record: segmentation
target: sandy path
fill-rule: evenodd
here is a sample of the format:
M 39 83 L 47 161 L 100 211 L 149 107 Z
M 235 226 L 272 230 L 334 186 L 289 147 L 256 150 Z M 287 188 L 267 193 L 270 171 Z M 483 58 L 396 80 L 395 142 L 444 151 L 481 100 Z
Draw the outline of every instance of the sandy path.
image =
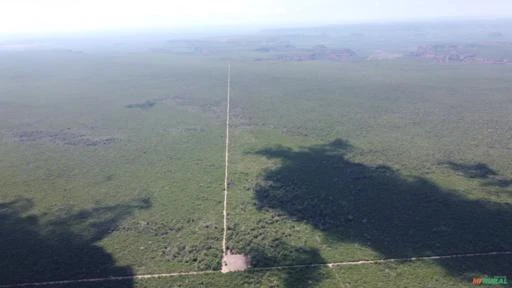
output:
M 512 255 L 512 251 L 504 251 L 500 252 L 470 253 L 464 254 L 460 254 L 437 256 L 412 257 L 408 258 L 397 258 L 374 260 L 351 261 L 345 262 L 322 263 L 314 264 L 279 266 L 255 268 L 250 269 L 250 271 L 276 270 L 315 267 L 325 267 L 332 268 L 340 266 L 374 264 L 394 262 L 420 261 L 425 260 L 438 260 L 459 258 L 492 256 L 501 255 Z M 22 287 L 37 286 L 45 286 L 65 284 L 81 283 L 100 282 L 122 280 L 135 280 L 159 278 L 182 276 L 199 275 L 216 273 L 220 273 L 220 271 L 199 271 L 195 272 L 183 272 L 160 274 L 156 274 L 136 275 L 115 277 L 97 278 L 81 279 L 57 281 L 40 282 L 0 285 L 0 288 Z
M 227 234 L 227 207 L 228 185 L 228 174 L 229 140 L 229 131 L 230 109 L 230 64 L 228 64 L 227 87 L 227 98 L 226 121 L 226 134 L 225 157 L 225 168 L 224 191 L 224 206 L 223 213 L 224 219 L 223 246 L 223 252 L 222 265 L 221 272 L 225 273 L 227 272 L 244 271 L 250 267 L 250 259 L 248 256 L 240 254 L 232 254 L 227 248 L 226 242 Z
M 224 191 L 224 202 L 223 215 L 224 219 L 223 222 L 224 227 L 223 236 L 223 255 L 226 255 L 226 248 L 227 226 L 227 206 L 228 184 L 228 166 L 229 144 L 229 132 L 230 96 L 230 64 L 228 64 L 228 68 L 227 77 L 228 77 L 227 84 L 227 100 L 226 123 L 226 133 L 225 156 L 225 168 Z
M 41 286 L 47 286 L 68 284 L 81 283 L 108 282 L 108 281 L 133 280 L 163 278 L 176 276 L 199 275 L 215 273 L 219 273 L 219 271 L 200 271 L 196 272 L 179 272 L 175 273 L 153 274 L 140 275 L 120 276 L 116 277 L 94 278 L 78 279 L 70 280 L 52 281 L 42 282 L 24 283 L 16 284 L 0 285 L 0 288 L 22 287 Z
M 296 265 L 278 266 L 255 268 L 250 270 L 270 270 L 289 269 L 298 268 L 317 267 L 321 267 L 323 266 L 331 268 L 339 266 L 359 265 L 370 264 L 374 264 L 394 262 L 407 262 L 411 261 L 432 260 L 437 260 L 450 259 L 470 257 L 487 256 L 500 255 L 512 255 L 512 251 L 504 251 L 500 252 L 492 252 L 478 253 L 456 254 L 452 255 L 430 256 L 417 257 L 401 258 L 394 258 L 371 260 L 364 260 L 356 261 L 338 262 L 326 263 L 310 264 Z

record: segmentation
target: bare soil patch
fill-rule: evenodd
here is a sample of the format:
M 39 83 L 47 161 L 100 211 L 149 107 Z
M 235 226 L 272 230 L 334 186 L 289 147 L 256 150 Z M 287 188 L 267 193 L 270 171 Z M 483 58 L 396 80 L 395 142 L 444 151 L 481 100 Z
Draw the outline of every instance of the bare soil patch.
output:
M 239 271 L 243 271 L 247 270 L 250 266 L 251 261 L 249 256 L 241 254 L 231 254 L 228 250 L 228 253 L 223 257 L 222 264 L 222 273 L 232 272 Z

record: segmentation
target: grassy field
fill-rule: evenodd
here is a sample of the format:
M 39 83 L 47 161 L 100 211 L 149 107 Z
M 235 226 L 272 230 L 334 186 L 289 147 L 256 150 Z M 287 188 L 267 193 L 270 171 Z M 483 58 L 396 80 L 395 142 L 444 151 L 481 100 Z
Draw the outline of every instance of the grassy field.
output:
M 302 62 L 252 61 L 253 52 L 239 53 L 231 61 L 231 113 L 228 218 L 228 249 L 251 256 L 255 269 L 242 273 L 196 275 L 161 279 L 84 284 L 77 287 L 410 287 L 469 287 L 472 277 L 482 275 L 511 275 L 512 255 L 370 265 L 265 271 L 256 269 L 273 266 L 512 250 L 512 135 L 511 65 L 440 64 L 413 60 L 333 62 L 321 61 Z M 93 54 L 67 51 L 0 53 L 0 284 L 138 274 L 217 270 L 221 268 L 227 58 L 150 52 Z

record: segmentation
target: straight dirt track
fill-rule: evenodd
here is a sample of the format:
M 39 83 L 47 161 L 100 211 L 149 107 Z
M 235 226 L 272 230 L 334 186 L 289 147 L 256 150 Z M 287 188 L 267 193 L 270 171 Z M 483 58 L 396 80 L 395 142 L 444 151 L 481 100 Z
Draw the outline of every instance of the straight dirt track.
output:
M 255 271 L 278 270 L 293 269 L 319 267 L 334 268 L 341 266 L 363 265 L 367 265 L 383 263 L 419 261 L 438 260 L 473 257 L 497 256 L 512 255 L 512 251 L 504 251 L 502 252 L 472 253 L 463 254 L 417 257 L 384 259 L 372 260 L 352 261 L 342 262 L 324 263 L 297 265 L 280 266 L 253 268 L 246 271 Z M 199 271 L 195 272 L 184 272 L 160 274 L 151 274 L 113 277 L 82 279 L 55 281 L 13 284 L 4 285 L 0 285 L 0 288 L 22 287 L 39 286 L 44 286 L 68 284 L 82 283 L 101 282 L 127 280 L 137 280 L 185 276 L 203 275 L 208 274 L 220 273 L 220 271 Z
M 227 83 L 227 97 L 226 120 L 226 133 L 225 138 L 226 136 L 225 149 L 225 168 L 224 191 L 224 199 L 223 218 L 224 216 L 223 223 L 224 227 L 223 234 L 223 255 L 227 254 L 226 248 L 227 226 L 227 207 L 228 185 L 228 168 L 229 146 L 229 135 L 230 101 L 230 64 L 228 64 Z

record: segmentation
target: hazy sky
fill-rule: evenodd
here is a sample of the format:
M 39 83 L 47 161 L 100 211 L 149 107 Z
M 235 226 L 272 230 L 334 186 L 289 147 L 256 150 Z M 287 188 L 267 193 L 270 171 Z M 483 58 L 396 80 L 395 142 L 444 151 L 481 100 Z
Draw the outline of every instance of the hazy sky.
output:
M 176 28 L 207 27 L 233 25 L 254 26 L 280 26 L 336 24 L 355 22 L 392 21 L 429 19 L 438 17 L 491 18 L 512 17 L 512 0 L 328 0 L 239 0 L 187 0 L 183 1 L 163 0 L 9 0 L 0 0 L 0 34 L 71 32 L 120 29 L 125 28 L 151 28 L 155 27 Z

